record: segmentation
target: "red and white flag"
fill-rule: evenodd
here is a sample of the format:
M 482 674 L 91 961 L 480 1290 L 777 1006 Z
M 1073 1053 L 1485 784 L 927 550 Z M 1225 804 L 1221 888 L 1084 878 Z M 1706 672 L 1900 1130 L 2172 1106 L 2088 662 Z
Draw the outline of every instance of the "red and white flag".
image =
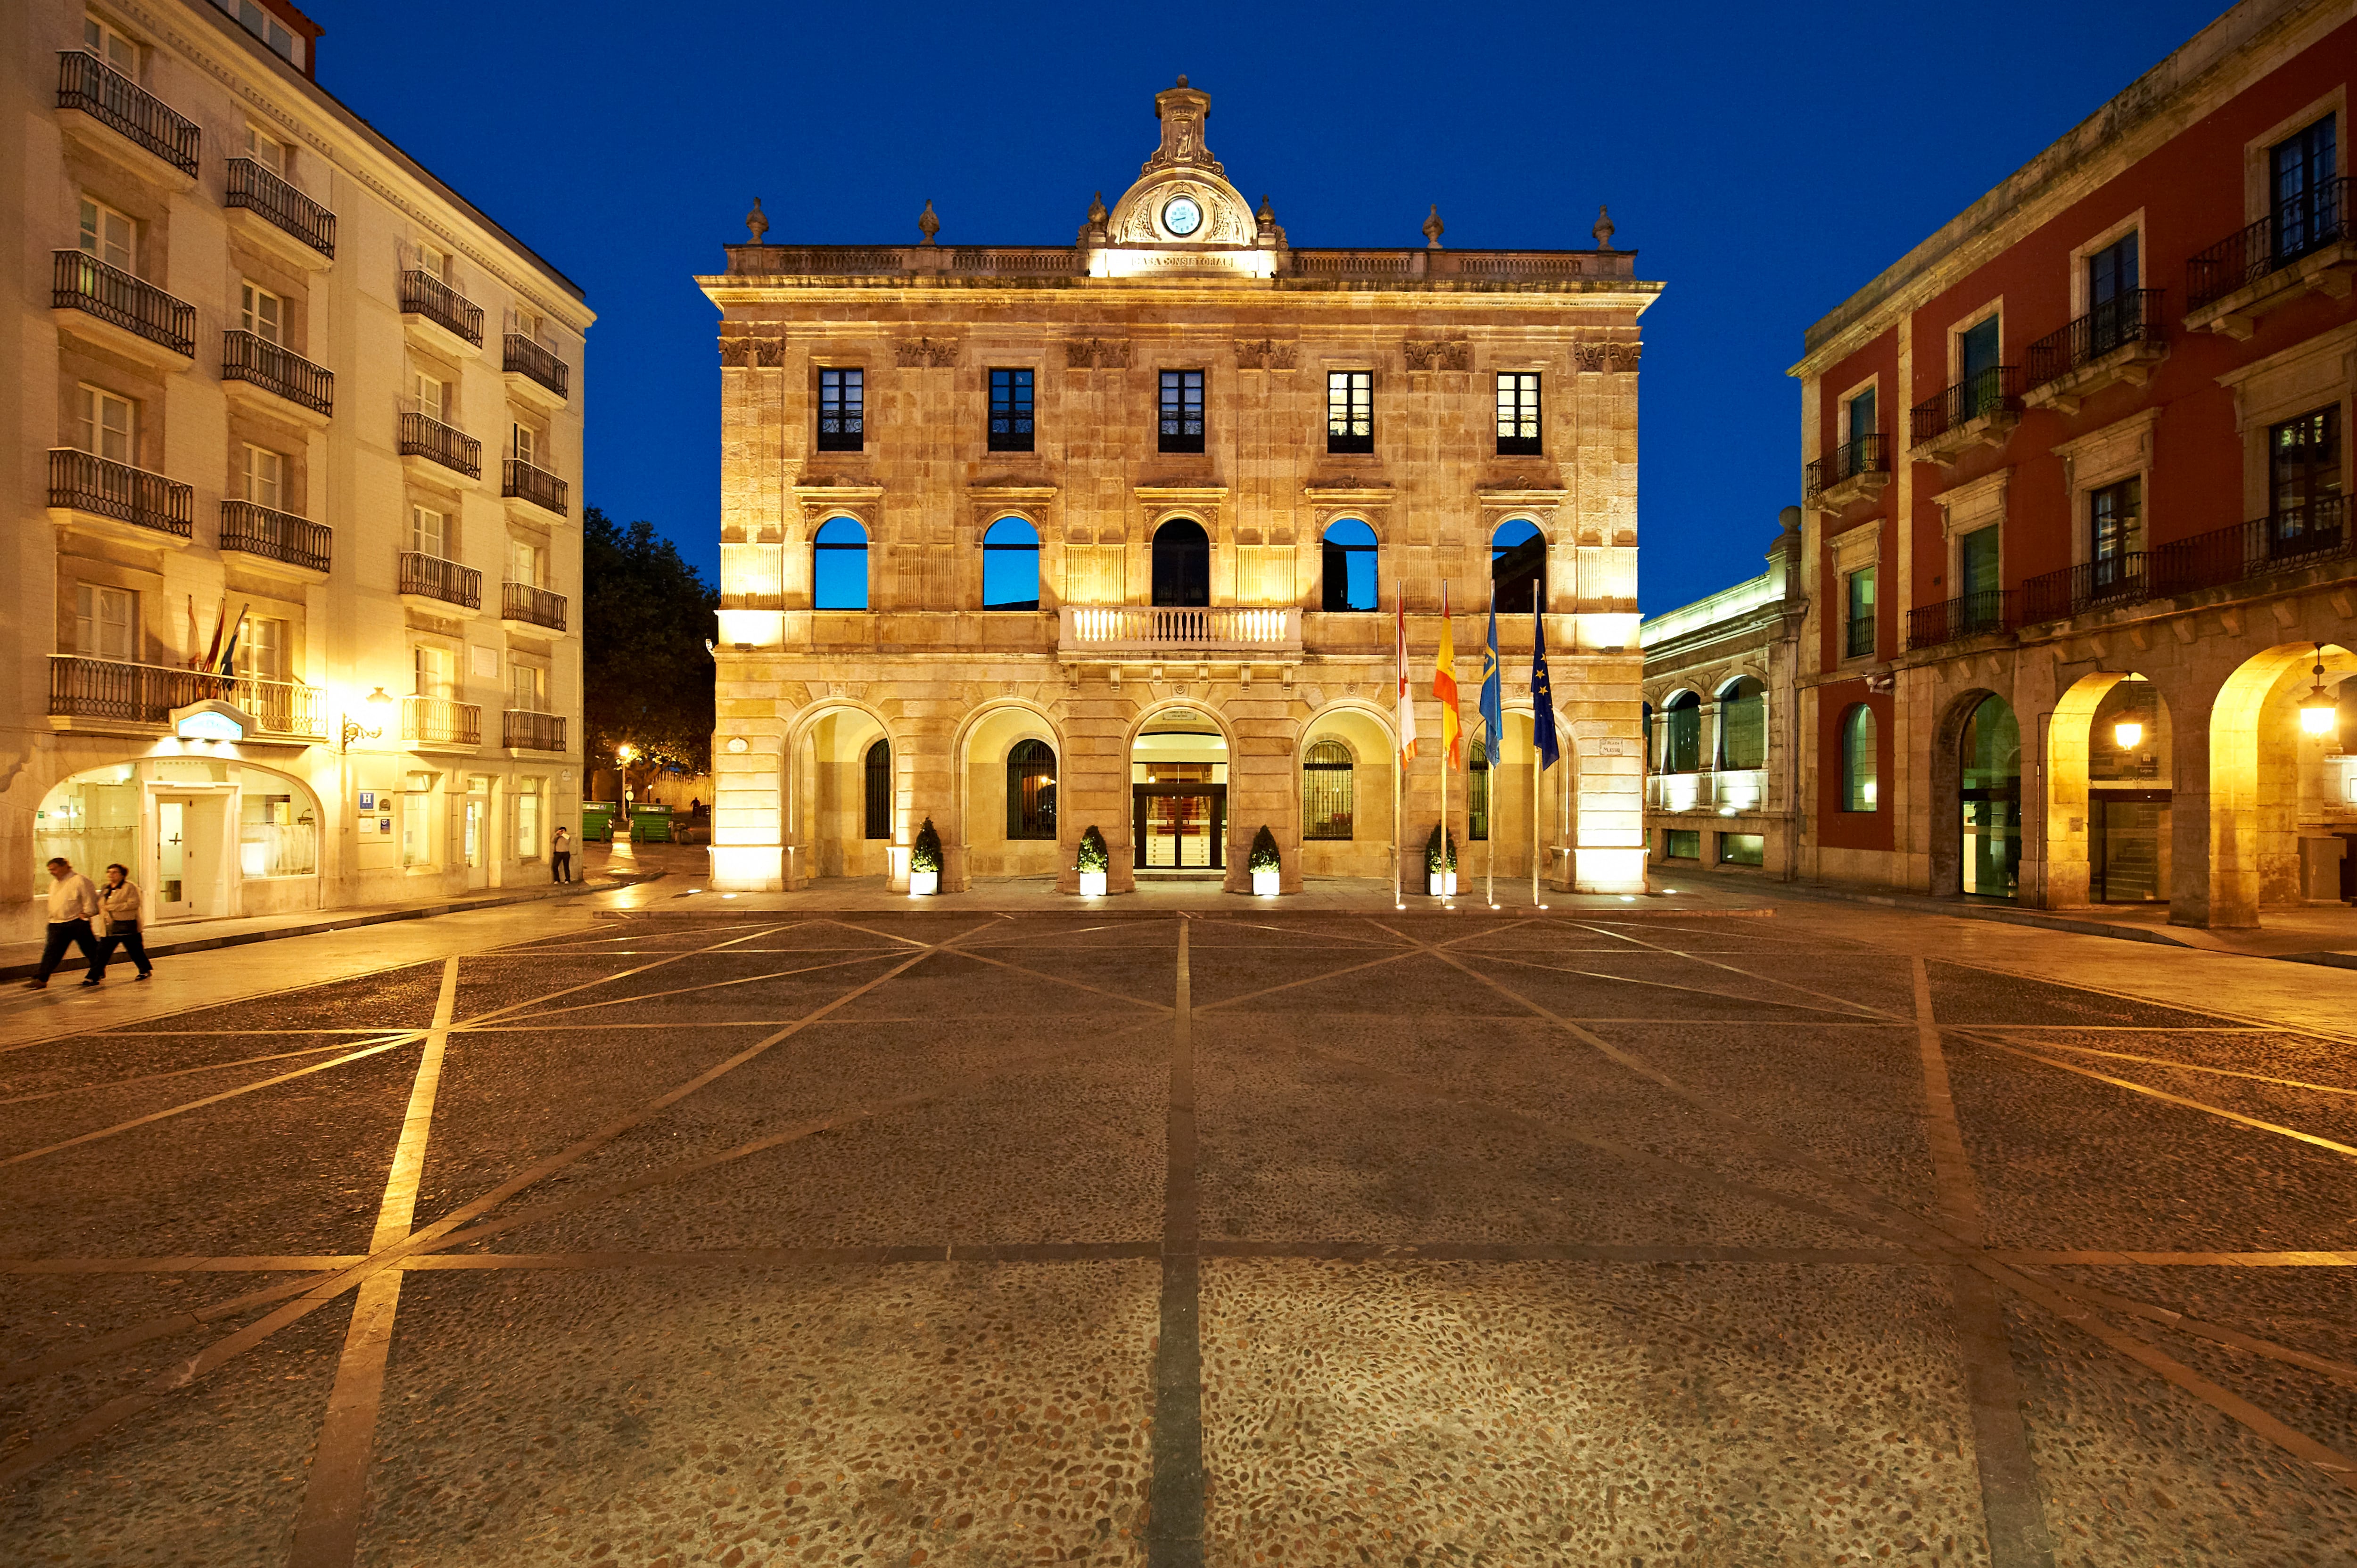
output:
M 1414 701 L 1411 692 L 1403 587 L 1395 585 L 1395 611 L 1397 669 L 1397 726 L 1402 761 L 1413 759 L 1416 755 Z

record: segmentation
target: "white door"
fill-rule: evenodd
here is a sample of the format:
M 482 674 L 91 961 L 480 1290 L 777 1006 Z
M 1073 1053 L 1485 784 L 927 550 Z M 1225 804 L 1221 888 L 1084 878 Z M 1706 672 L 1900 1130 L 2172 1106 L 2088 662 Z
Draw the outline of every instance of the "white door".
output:
M 186 799 L 157 798 L 156 865 L 151 896 L 156 919 L 185 918 L 193 913 L 193 891 L 188 875 L 188 811 L 193 802 Z
M 465 798 L 463 821 L 465 865 L 468 889 L 480 888 L 488 885 L 488 849 L 489 800 L 487 794 L 470 792 Z

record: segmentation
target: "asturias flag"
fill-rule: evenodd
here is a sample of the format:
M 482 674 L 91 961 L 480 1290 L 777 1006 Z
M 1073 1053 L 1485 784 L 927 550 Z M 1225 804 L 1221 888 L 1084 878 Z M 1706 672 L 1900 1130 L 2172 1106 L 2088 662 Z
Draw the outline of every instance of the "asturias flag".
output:
M 1442 623 L 1433 692 L 1440 703 L 1442 743 L 1448 767 L 1453 770 L 1461 766 L 1461 727 L 1453 668 L 1453 636 L 1448 606 L 1447 584 L 1442 582 Z
M 1501 674 L 1499 657 L 1494 585 L 1490 610 L 1487 639 L 1483 658 L 1479 709 L 1484 725 L 1486 755 L 1492 769 L 1501 766 L 1502 707 Z
M 1411 694 L 1403 588 L 1395 587 L 1397 678 L 1397 725 L 1400 754 L 1403 760 L 1414 758 L 1416 754 L 1413 698 Z
M 1531 682 L 1534 704 L 1534 740 L 1541 771 L 1555 765 L 1560 757 L 1552 706 L 1551 691 L 1544 655 L 1543 615 L 1534 607 L 1534 660 Z

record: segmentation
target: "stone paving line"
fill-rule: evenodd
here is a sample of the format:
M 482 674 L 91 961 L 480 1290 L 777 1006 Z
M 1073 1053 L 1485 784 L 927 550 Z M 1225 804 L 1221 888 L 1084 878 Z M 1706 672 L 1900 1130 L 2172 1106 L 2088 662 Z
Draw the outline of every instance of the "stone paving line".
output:
M 1153 1488 L 1146 1519 L 1146 1562 L 1176 1564 L 1205 1562 L 1200 1323 L 1200 1261 L 1206 1258 L 1287 1258 L 1337 1262 L 1461 1261 L 1475 1262 L 1784 1262 L 1844 1263 L 1883 1262 L 1917 1267 L 1935 1259 L 1953 1281 L 1979 1282 L 1992 1291 L 1985 1303 L 1958 1300 L 1968 1367 L 2011 1369 L 2001 1320 L 1995 1319 L 1995 1286 L 2010 1290 L 2322 1470 L 2348 1482 L 2350 1468 L 2343 1457 L 2161 1352 L 2152 1342 L 2103 1316 L 2104 1312 L 2151 1321 L 2188 1321 L 2150 1304 L 2021 1272 L 2048 1262 L 2125 1260 L 2241 1261 L 2241 1267 L 2341 1267 L 2357 1261 L 2357 1254 L 2327 1251 L 2228 1253 L 2075 1252 L 1993 1249 L 1984 1245 L 1965 1155 L 1940 1047 L 1943 1026 L 1933 1021 L 1923 959 L 1914 959 L 1917 1004 L 1909 1020 L 1767 974 L 1616 931 L 1604 933 L 1695 964 L 1822 997 L 1855 1020 L 1869 1016 L 1914 1027 L 1922 1054 L 1935 1165 L 1942 1167 L 1940 1220 L 1935 1224 L 1850 1181 L 1857 1213 L 1833 1209 L 1855 1228 L 1882 1233 L 1889 1249 L 1597 1248 L 1496 1244 L 1263 1243 L 1200 1238 L 1196 1210 L 1192 1019 L 1198 1013 L 1215 1012 L 1419 956 L 1433 956 L 1492 988 L 1641 1077 L 1741 1124 L 1643 1058 L 1594 1036 L 1582 1020 L 1558 1015 L 1468 965 L 1449 950 L 1505 928 L 1493 925 L 1437 945 L 1369 921 L 1395 944 L 1360 962 L 1198 1006 L 1189 995 L 1188 937 L 1192 923 L 1181 918 L 1176 926 L 1178 992 L 1168 1007 L 1035 967 L 998 959 L 956 945 L 1004 923 L 987 921 L 949 940 L 931 943 L 847 921 L 831 922 L 899 944 L 893 951 L 909 955 L 892 972 L 853 987 L 823 1007 L 779 1026 L 779 1033 L 649 1103 L 629 1124 L 661 1112 L 788 1036 L 930 959 L 948 952 L 980 961 L 1007 972 L 1081 990 L 1168 1018 L 1171 1032 L 1164 1232 L 1160 1240 L 1044 1245 L 1056 1249 L 928 1247 L 745 1250 L 683 1252 L 460 1254 L 435 1250 L 526 1222 L 522 1209 L 486 1223 L 465 1225 L 628 1130 L 618 1122 L 570 1147 L 555 1165 L 545 1159 L 422 1231 L 411 1230 L 418 1172 L 425 1158 L 442 1052 L 453 1034 L 497 1031 L 493 1019 L 544 1016 L 542 1004 L 756 939 L 749 933 L 672 954 L 462 1020 L 452 1015 L 460 960 L 446 959 L 442 996 L 431 1029 L 376 1033 L 376 1050 L 404 1043 L 425 1043 L 371 1252 L 358 1256 L 246 1260 L 257 1265 L 292 1264 L 335 1274 L 329 1281 L 299 1281 L 288 1293 L 304 1298 L 283 1311 L 313 1310 L 357 1286 L 359 1295 L 326 1423 L 291 1561 L 308 1563 L 352 1562 L 366 1490 L 368 1450 L 402 1277 L 414 1272 L 703 1267 L 797 1268 L 845 1263 L 1086 1262 L 1093 1258 L 1159 1258 L 1162 1267 L 1161 1329 L 1153 1380 L 1155 1400 Z M 1973 1399 L 1993 1563 L 2045 1561 L 2051 1552 L 2037 1519 L 2037 1487 L 2026 1449 L 2019 1442 L 2019 1389 L 1975 1386 Z M 2014 1042 L 2004 1029 L 1952 1026 L 1958 1036 L 2069 1070 L 2103 1083 L 2336 1152 L 2357 1155 L 2344 1144 L 2055 1060 Z M 254 1332 L 282 1315 L 273 1314 L 200 1353 L 168 1388 L 145 1390 L 138 1398 L 163 1398 L 259 1341 Z M 128 1273 L 134 1264 L 180 1265 L 167 1272 L 197 1272 L 201 1265 L 179 1259 L 90 1260 L 0 1260 L 0 1273 L 98 1271 L 102 1265 Z M 2336 1379 L 2348 1369 L 2340 1363 L 2268 1342 L 2226 1326 L 2204 1325 L 2241 1337 L 2259 1353 L 2284 1352 L 2309 1369 Z M 0 1481 L 21 1481 L 36 1467 L 22 1461 L 36 1455 L 42 1462 L 68 1450 L 49 1444 L 18 1455 L 0 1471 Z M 1715 1184 L 1798 1208 L 1823 1208 L 1820 1205 L 1714 1174 Z M 1704 986 L 1647 981 L 1640 983 L 1667 992 L 1749 1003 L 1757 998 Z M 748 1151 L 726 1150 L 639 1181 L 680 1179 Z M 1631 977 L 1593 968 L 1514 961 L 1523 966 L 1629 984 Z M 153 1405 L 135 1406 L 119 1400 L 92 1414 L 124 1421 Z M 715 990 L 744 983 L 735 979 L 654 993 L 659 998 Z M 153 1121 L 145 1117 L 71 1139 L 74 1145 Z M 102 1429 L 85 1420 L 60 1436 L 84 1442 Z M 1988 1430 L 1991 1416 L 1999 1427 L 2009 1412 L 2016 1434 L 2011 1444 Z M 226 1095 L 206 1098 L 160 1114 L 175 1115 L 213 1104 Z M 31 1160 L 69 1146 L 63 1143 L 15 1158 Z M 1787 1148 L 1795 1164 L 1819 1164 L 1801 1150 Z M 1777 1141 L 1746 1126 L 1744 1132 L 1771 1148 Z M 838 965 L 818 965 L 776 972 L 793 975 Z M 1623 1145 L 1623 1157 L 1642 1161 L 1644 1152 Z M 255 1091 L 284 1080 L 274 1078 L 249 1086 Z M 780 928 L 764 925 L 748 929 L 771 935 Z M 2298 1084 L 2298 1088 L 2333 1091 L 2330 1086 Z M 622 1189 L 608 1183 L 604 1197 Z M 229 1260 L 201 1260 L 217 1267 Z

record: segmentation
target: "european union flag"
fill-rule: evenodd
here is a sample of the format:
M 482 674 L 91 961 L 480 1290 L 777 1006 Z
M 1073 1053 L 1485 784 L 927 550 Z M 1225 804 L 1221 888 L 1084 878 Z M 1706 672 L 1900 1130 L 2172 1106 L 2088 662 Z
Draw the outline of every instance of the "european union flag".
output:
M 1499 653 L 1494 584 L 1493 586 L 1479 701 L 1479 710 L 1483 722 L 1484 746 L 1490 767 L 1493 769 L 1502 766 L 1501 739 L 1503 731 L 1501 674 Z
M 1552 706 L 1551 692 L 1544 654 L 1543 613 L 1534 607 L 1534 660 L 1531 682 L 1534 704 L 1534 739 L 1541 771 L 1555 765 L 1560 757 Z

